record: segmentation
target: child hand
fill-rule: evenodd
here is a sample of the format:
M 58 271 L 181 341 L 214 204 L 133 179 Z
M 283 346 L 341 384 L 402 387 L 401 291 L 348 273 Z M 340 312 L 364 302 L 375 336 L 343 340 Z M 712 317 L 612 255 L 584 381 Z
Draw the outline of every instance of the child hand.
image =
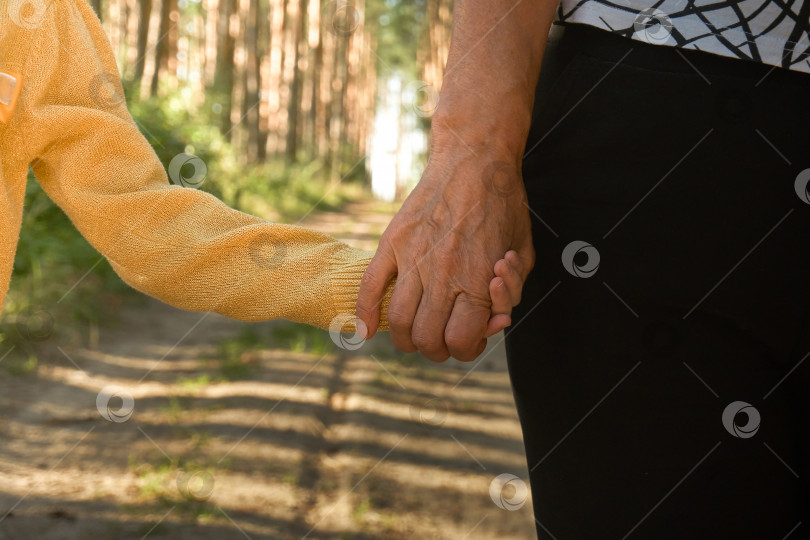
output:
M 511 325 L 511 311 L 520 301 L 523 284 L 521 277 L 523 268 L 520 259 L 515 251 L 511 250 L 506 253 L 503 259 L 498 260 L 494 267 L 495 276 L 491 281 L 489 287 L 492 303 L 491 317 L 488 323 L 486 337 L 488 338 Z

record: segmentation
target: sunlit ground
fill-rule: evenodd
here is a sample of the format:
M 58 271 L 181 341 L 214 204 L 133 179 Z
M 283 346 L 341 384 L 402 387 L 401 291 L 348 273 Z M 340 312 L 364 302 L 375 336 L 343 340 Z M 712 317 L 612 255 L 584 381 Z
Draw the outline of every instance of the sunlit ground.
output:
M 285 322 L 245 324 L 216 315 L 184 312 L 151 300 L 126 307 L 113 328 L 100 328 L 96 346 L 63 346 L 56 339 L 43 342 L 37 365 L 30 370 L 0 371 L 0 518 L 0 538 L 21 539 L 153 538 L 192 539 L 331 539 L 414 538 L 523 539 L 535 537 L 530 497 L 512 511 L 499 507 L 489 492 L 494 479 L 505 472 L 527 480 L 522 443 L 499 334 L 478 362 L 433 364 L 420 356 L 399 354 L 383 333 L 352 352 L 335 346 L 328 332 Z M 378 207 L 354 207 L 351 222 L 337 214 L 319 215 L 306 222 L 360 247 L 373 248 L 388 219 Z M 497 492 L 498 502 L 515 500 L 515 485 L 507 485 Z M 124 391 L 99 403 L 99 391 L 112 385 Z M 134 400 L 127 408 L 126 393 Z

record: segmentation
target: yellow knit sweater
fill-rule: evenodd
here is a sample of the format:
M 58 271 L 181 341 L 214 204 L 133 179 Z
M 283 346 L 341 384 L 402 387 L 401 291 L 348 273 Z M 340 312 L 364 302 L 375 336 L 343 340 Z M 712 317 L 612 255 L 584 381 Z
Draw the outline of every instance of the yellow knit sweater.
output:
M 65 211 L 82 235 L 105 257 L 123 280 L 136 289 L 179 308 L 194 311 L 214 311 L 233 318 L 249 321 L 283 318 L 326 328 L 336 319 L 354 315 L 359 283 L 373 253 L 357 250 L 326 235 L 301 227 L 272 223 L 229 208 L 213 196 L 197 189 L 170 184 L 163 166 L 127 111 L 114 57 L 100 23 L 85 0 L 0 0 L 0 310 L 7 293 L 21 224 L 26 179 L 29 163 L 46 193 Z M 393 282 L 382 303 L 382 329 L 387 329 L 386 313 Z M 104 93 L 110 81 L 118 96 Z

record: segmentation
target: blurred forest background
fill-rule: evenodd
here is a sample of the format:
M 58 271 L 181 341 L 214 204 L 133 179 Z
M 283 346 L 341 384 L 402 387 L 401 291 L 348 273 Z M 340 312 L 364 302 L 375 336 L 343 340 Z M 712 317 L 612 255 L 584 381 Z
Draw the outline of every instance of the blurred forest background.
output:
M 128 106 L 144 136 L 149 140 L 166 167 L 180 152 L 195 155 L 205 162 L 208 173 L 200 189 L 211 192 L 232 207 L 275 221 L 294 223 L 316 211 L 341 209 L 347 202 L 373 198 L 400 202 L 417 180 L 426 154 L 426 132 L 436 104 L 449 43 L 452 0 L 91 0 L 116 55 Z M 93 339 L 96 327 L 119 308 L 128 289 L 41 190 L 31 174 L 28 184 L 25 214 L 12 284 L 0 322 L 0 342 L 16 349 L 1 367 L 22 373 L 37 366 L 31 338 L 50 336 L 56 325 L 64 338 Z
M 385 331 L 356 348 L 320 329 L 281 320 L 246 323 L 213 314 L 182 311 L 130 290 L 29 176 L 22 228 L 10 289 L 0 320 L 0 539 L 228 540 L 232 539 L 401 540 L 421 539 L 522 540 L 536 537 L 522 436 L 508 374 L 502 335 L 495 336 L 475 363 L 449 361 L 437 366 L 418 354 L 398 352 Z M 191 188 L 210 192 L 231 206 L 273 221 L 308 226 L 363 249 L 374 249 L 389 220 L 420 176 L 427 153 L 427 131 L 436 105 L 450 40 L 451 0 L 90 0 L 99 16 L 118 64 L 128 106 L 139 128 L 167 169 L 176 157 L 187 153 L 203 160 L 207 174 Z M 97 99 L 120 99 L 113 85 L 98 88 Z M 197 177 L 197 161 L 192 172 L 180 170 L 181 178 Z

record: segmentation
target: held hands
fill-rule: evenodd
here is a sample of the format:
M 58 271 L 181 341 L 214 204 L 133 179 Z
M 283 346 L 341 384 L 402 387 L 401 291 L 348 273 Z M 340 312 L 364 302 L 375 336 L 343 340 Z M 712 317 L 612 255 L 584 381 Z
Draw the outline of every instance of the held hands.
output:
M 547 33 L 554 15 L 555 2 L 520 2 L 510 7 L 486 0 L 469 0 L 455 5 L 453 34 L 442 79 L 440 99 L 431 119 L 430 159 L 423 176 L 381 238 L 380 245 L 361 282 L 356 313 L 366 324 L 370 338 L 378 327 L 380 302 L 391 278 L 397 275 L 387 313 L 393 343 L 403 352 L 419 351 L 430 360 L 441 362 L 450 356 L 463 361 L 473 361 L 485 348 L 489 321 L 493 304 L 491 283 L 496 262 L 512 249 L 520 263 L 512 265 L 520 277 L 519 290 L 534 265 L 530 215 L 520 171 L 523 153 L 531 122 L 535 91 Z
M 511 307 L 519 303 L 522 286 L 534 263 L 529 213 L 519 168 L 483 149 L 477 154 L 462 148 L 443 152 L 435 150 L 421 180 L 382 236 L 380 246 L 361 281 L 356 314 L 365 322 L 370 338 L 377 331 L 379 320 L 379 306 L 388 282 L 396 275 L 397 279 L 388 309 L 388 320 L 394 345 L 404 352 L 419 351 L 431 361 L 442 362 L 450 356 L 462 361 L 472 361 L 484 350 L 487 338 L 511 323 Z

